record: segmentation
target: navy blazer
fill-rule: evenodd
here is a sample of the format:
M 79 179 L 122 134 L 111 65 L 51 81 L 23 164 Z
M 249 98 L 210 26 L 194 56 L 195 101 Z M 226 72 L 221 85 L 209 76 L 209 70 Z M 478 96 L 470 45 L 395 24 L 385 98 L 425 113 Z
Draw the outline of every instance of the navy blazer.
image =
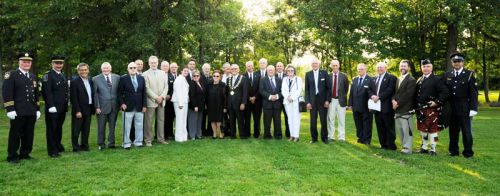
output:
M 325 101 L 330 102 L 329 98 L 331 98 L 331 83 L 329 82 L 329 78 L 328 73 L 324 70 L 319 70 L 318 77 L 318 95 L 316 95 L 316 89 L 313 70 L 310 71 L 306 73 L 305 82 L 305 102 L 313 105 L 318 102 L 319 100 L 322 106 Z
M 259 86 L 259 91 L 262 97 L 262 104 L 264 109 L 281 109 L 281 107 L 283 103 L 283 97 L 281 92 L 282 80 L 280 80 L 276 74 L 274 78 L 275 86 L 276 84 L 274 91 L 272 88 L 270 78 L 266 76 L 260 79 Z M 269 100 L 269 96 L 274 95 L 275 95 L 278 94 L 279 99 L 275 101 L 273 101 Z
M 143 107 L 146 107 L 147 103 L 147 98 L 146 93 L 145 82 L 144 78 L 140 75 L 136 75 L 136 79 L 138 83 L 137 91 L 135 91 L 132 81 L 131 77 L 129 74 L 121 76 L 120 81 L 118 88 L 118 100 L 120 108 L 122 104 L 125 104 L 127 107 L 125 111 L 129 112 L 134 110 L 141 113 Z
M 94 88 L 92 79 L 89 76 L 88 80 L 90 85 L 91 95 L 91 104 L 89 104 L 89 101 L 88 94 L 85 87 L 83 80 L 78 76 L 71 81 L 70 86 L 70 99 L 72 107 L 72 113 L 74 116 L 77 112 L 81 112 L 83 116 L 87 115 L 91 115 L 95 113 L 94 102 Z
M 362 83 L 359 83 L 359 76 L 354 78 L 353 77 L 349 98 L 348 105 L 352 107 L 352 111 L 355 112 L 369 112 L 368 107 L 368 101 L 370 97 L 370 91 L 374 91 L 375 87 L 375 82 L 372 81 L 372 78 L 367 75 L 363 79 Z

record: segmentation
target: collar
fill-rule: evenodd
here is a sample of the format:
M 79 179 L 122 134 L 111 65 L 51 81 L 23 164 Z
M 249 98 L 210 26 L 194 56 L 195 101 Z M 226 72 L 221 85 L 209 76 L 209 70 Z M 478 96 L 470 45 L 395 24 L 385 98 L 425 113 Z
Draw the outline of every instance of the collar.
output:
M 383 78 L 387 72 L 382 73 L 384 74 L 379 75 L 379 78 Z
M 403 79 L 410 73 L 405 73 L 407 74 L 401 75 L 401 79 Z
M 426 75 L 423 75 L 423 76 L 425 79 L 429 77 L 432 73 L 432 72 Z
M 62 73 L 54 69 L 51 69 L 58 74 L 60 74 Z
M 88 81 L 88 78 L 82 78 L 80 75 L 79 77 L 84 81 Z
M 231 76 L 237 78 L 238 78 L 239 74 L 235 75 Z
M 103 72 L 103 76 L 106 77 L 110 77 L 111 75 L 111 73 L 107 75 L 106 76 Z
M 358 76 L 360 78 L 364 79 L 366 76 L 366 74 Z
M 462 73 L 463 69 L 463 67 L 458 70 L 455 70 L 454 68 L 453 73 L 454 74 L 456 74 L 454 73 L 458 71 L 458 75 L 460 75 Z
M 27 72 L 25 72 L 25 71 L 19 68 L 18 70 L 22 72 L 23 75 L 27 75 L 25 74 L 28 73 L 29 75 L 29 71 Z

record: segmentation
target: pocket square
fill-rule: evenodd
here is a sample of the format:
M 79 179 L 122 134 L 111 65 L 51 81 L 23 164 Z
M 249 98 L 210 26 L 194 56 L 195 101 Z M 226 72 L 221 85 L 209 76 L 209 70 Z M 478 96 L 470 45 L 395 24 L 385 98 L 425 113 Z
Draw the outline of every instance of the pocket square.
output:
M 321 81 L 324 81 L 325 79 L 326 78 L 321 78 Z
M 368 85 L 365 85 L 362 87 L 367 88 L 368 88 Z

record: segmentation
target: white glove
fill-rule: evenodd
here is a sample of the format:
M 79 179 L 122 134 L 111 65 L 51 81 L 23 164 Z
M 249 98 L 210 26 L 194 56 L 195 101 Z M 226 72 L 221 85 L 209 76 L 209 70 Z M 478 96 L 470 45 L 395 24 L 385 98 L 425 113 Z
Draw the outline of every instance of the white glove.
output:
M 50 107 L 48 111 L 50 112 L 48 113 L 56 113 L 57 111 L 58 110 L 54 107 Z
M 8 112 L 7 115 L 9 119 L 14 120 L 15 119 L 17 115 L 16 111 L 10 111 L 12 112 Z
M 36 119 L 38 120 L 41 116 L 41 112 L 39 111 L 37 111 L 36 114 Z
M 469 115 L 471 117 L 472 117 L 478 114 L 478 112 L 473 110 L 470 110 Z

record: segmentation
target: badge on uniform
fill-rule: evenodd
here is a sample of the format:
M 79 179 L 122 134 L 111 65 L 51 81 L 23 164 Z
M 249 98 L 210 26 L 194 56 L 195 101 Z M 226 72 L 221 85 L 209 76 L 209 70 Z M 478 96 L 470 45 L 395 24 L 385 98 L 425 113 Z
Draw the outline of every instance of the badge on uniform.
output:
M 4 79 L 9 79 L 10 77 L 10 72 L 7 72 L 4 77 Z
M 43 81 L 46 82 L 48 81 L 48 74 L 45 74 L 43 77 Z

